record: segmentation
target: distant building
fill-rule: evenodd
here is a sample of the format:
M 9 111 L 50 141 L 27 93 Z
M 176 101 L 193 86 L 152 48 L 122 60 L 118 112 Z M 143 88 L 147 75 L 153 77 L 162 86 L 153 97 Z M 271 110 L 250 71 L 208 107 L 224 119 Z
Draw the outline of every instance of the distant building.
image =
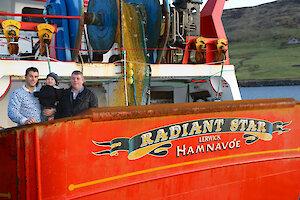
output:
M 293 39 L 289 40 L 287 44 L 299 44 L 300 42 L 300 38 L 291 38 Z

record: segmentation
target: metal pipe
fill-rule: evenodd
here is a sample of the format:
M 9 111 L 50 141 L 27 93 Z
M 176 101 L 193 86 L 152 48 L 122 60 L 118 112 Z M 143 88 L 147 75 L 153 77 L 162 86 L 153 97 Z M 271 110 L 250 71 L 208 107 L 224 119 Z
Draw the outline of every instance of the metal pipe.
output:
M 0 12 L 0 16 L 15 16 L 26 17 L 43 18 L 50 18 L 67 19 L 82 19 L 82 17 L 80 16 L 73 16 L 55 15 L 50 15 L 32 14 L 26 14 L 10 13 L 6 13 Z M 102 23 L 102 18 L 101 14 L 91 13 L 89 13 L 85 12 L 84 15 L 85 24 L 92 25 L 101 25 Z
M 47 58 L 48 63 L 49 73 L 51 73 L 50 59 L 49 51 L 48 46 L 48 44 L 46 44 L 46 48 Z
M 0 12 L 0 16 L 19 16 L 26 17 L 43 18 L 53 18 L 70 19 L 80 19 L 83 17 L 77 16 L 71 16 L 55 15 L 49 15 L 33 14 L 24 14 L 12 13 L 8 13 Z
M 102 24 L 102 18 L 101 14 L 91 13 L 85 12 L 84 15 L 84 23 L 90 25 L 98 25 L 98 26 Z
M 128 105 L 128 101 L 127 84 L 127 78 L 126 65 L 127 67 L 126 62 L 127 62 L 126 57 L 127 56 L 126 53 L 126 49 L 124 47 L 124 29 L 123 12 L 123 3 L 125 3 L 121 0 L 120 3 L 120 19 L 121 27 L 120 25 L 121 29 L 121 43 L 122 51 L 124 58 L 123 56 L 124 64 L 124 81 L 125 97 L 125 102 L 127 107 Z

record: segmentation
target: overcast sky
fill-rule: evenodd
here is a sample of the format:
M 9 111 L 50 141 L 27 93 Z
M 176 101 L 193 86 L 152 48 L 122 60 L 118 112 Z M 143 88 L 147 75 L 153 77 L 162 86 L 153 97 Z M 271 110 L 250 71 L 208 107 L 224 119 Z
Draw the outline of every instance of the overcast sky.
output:
M 249 7 L 259 5 L 265 3 L 276 1 L 277 0 L 229 0 L 225 2 L 225 9 L 235 8 L 240 7 Z M 203 0 L 203 2 L 204 4 L 202 4 L 201 8 L 203 8 L 203 7 L 206 2 L 207 2 L 207 0 Z M 174 0 L 169 0 L 170 3 L 174 2 L 172 1 Z M 159 1 L 162 3 L 162 0 Z
M 264 3 L 276 1 L 277 0 L 229 0 L 225 2 L 225 4 L 224 8 L 226 9 L 240 7 L 247 7 L 259 5 Z

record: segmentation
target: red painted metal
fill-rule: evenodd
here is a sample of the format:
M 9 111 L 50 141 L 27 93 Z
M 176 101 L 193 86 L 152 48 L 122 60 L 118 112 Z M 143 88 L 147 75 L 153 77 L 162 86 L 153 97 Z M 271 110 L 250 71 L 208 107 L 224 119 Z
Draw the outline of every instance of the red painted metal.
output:
M 207 81 L 205 80 L 199 80 L 193 79 L 188 82 L 197 83 L 201 83 L 199 82 L 204 83 Z
M 204 7 L 201 12 L 200 27 L 200 32 L 201 36 L 209 38 L 222 38 L 227 39 L 224 29 L 221 19 L 225 2 L 227 0 L 209 0 Z
M 297 123 L 300 119 L 300 103 L 292 99 L 272 99 L 270 100 L 261 100 L 226 102 L 213 102 L 105 108 L 91 109 L 75 117 L 8 129 L 0 131 L 0 199 L 46 199 L 50 200 L 67 199 L 194 199 L 298 199 L 300 192 L 300 127 Z M 221 20 L 221 16 L 225 0 L 210 0 L 201 13 L 201 31 L 201 35 L 208 38 L 226 38 Z
M 227 38 L 221 18 L 222 16 L 224 5 L 226 0 L 209 0 L 205 5 L 201 12 L 200 23 L 200 35 L 203 37 L 208 38 L 227 39 Z M 210 62 L 213 61 L 214 57 L 214 53 L 208 53 L 207 56 L 210 56 L 206 59 Z M 208 45 L 207 48 L 207 52 L 213 51 L 216 49 L 214 45 Z M 227 61 L 226 59 L 225 64 L 229 64 L 229 54 L 227 50 L 226 55 Z
M 4 95 L 5 97 L 5 95 L 8 91 L 11 85 L 11 75 L 9 78 L 9 84 L 4 92 L 0 97 L 0 100 Z M 1 22 L 0 21 L 0 23 L 1 23 Z
M 209 64 L 216 64 L 214 60 L 214 59 L 216 55 L 216 47 L 215 42 L 216 42 L 218 38 L 206 38 L 207 42 L 206 47 L 206 63 Z M 182 64 L 186 64 L 190 62 L 191 62 L 190 57 L 191 50 L 192 51 L 197 51 L 191 47 L 194 45 L 194 40 L 198 38 L 199 37 L 194 36 L 190 36 L 188 37 L 187 38 L 187 43 L 185 46 L 184 55 L 182 60 Z M 227 58 L 224 63 L 225 64 L 230 64 L 228 57 L 229 55 L 227 51 L 226 55 L 226 59 Z
M 206 51 L 206 63 L 210 63 L 214 64 L 214 59 L 216 52 L 216 46 L 214 42 L 218 39 L 227 39 L 225 31 L 221 19 L 225 2 L 227 0 L 209 0 L 205 5 L 201 12 L 200 23 L 200 34 L 201 36 L 206 38 L 207 42 Z M 194 41 L 197 37 L 193 36 L 189 36 L 188 38 L 187 36 L 187 43 L 185 46 L 185 50 L 183 59 L 182 64 L 187 64 L 190 60 L 189 61 L 190 55 L 190 51 L 192 51 L 191 46 L 194 42 Z M 228 60 L 229 56 L 228 50 L 226 53 L 226 57 L 225 64 L 230 64 L 229 59 Z
M 0 195 L 4 196 L 10 194 L 12 199 L 115 199 L 267 199 L 298 199 L 300 192 L 300 127 L 297 123 L 300 118 L 300 103 L 292 99 L 262 100 L 158 105 L 91 109 L 78 116 L 39 124 L 7 129 L 0 131 Z M 176 134 L 175 127 L 191 126 L 196 121 L 203 126 L 199 127 L 202 133 L 170 140 L 160 136 L 157 142 L 142 147 L 143 142 L 148 133 L 157 133 L 163 128 L 168 133 L 167 137 Z M 247 134 L 258 133 L 253 129 L 249 131 L 242 131 L 242 122 L 234 132 L 234 120 L 248 120 L 246 125 L 250 126 L 251 120 L 255 121 L 257 130 L 259 123 L 270 123 L 274 129 L 269 129 L 268 124 L 262 126 L 271 131 L 268 138 L 258 134 L 259 139 L 251 144 L 246 143 Z M 225 120 L 225 124 L 221 126 L 222 132 L 209 132 L 209 126 L 203 125 L 201 120 L 214 120 L 211 126 L 216 127 L 216 120 Z M 125 143 L 126 138 L 130 138 L 129 152 L 124 148 L 119 151 L 109 151 L 101 155 L 95 155 L 102 151 L 109 150 Z M 163 150 L 168 154 L 156 155 L 152 147 L 157 145 L 156 154 Z M 282 126 L 277 122 L 291 122 Z M 202 146 L 206 151 L 195 151 Z M 279 126 L 283 133 L 275 132 Z M 226 120 L 231 120 L 227 129 Z M 168 145 L 159 150 L 160 145 Z M 148 138 L 155 141 L 158 137 Z M 183 134 L 187 129 L 181 129 Z M 213 144 L 215 149 L 210 150 Z
M 35 128 L 34 130 L 34 134 L 35 138 L 34 137 L 35 146 L 35 150 L 36 166 L 35 165 L 37 176 L 36 175 L 37 186 L 36 191 L 37 189 L 37 199 L 41 200 L 42 199 L 42 195 L 41 190 L 42 190 L 41 179 L 41 167 L 40 160 L 41 160 L 40 156 L 40 152 L 39 135 Z
M 89 0 L 84 0 L 84 6 L 87 7 L 88 7 Z

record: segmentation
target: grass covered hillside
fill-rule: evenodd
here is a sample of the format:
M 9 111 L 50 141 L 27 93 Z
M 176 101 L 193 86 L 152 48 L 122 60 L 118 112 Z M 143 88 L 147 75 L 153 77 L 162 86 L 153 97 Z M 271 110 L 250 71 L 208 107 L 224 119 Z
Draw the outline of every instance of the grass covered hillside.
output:
M 225 29 L 229 42 L 230 62 L 237 66 L 237 76 L 239 80 L 260 79 L 300 79 L 300 0 L 278 0 L 278 1 L 254 7 L 224 10 L 222 18 Z

